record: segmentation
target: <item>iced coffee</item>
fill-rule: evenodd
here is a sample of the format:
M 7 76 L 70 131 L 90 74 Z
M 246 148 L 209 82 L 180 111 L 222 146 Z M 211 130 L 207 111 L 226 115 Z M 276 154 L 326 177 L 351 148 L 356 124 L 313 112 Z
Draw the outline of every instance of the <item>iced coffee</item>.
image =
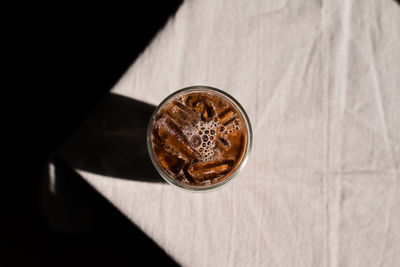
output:
M 190 90 L 184 90 L 169 99 L 159 107 L 149 127 L 150 135 L 150 143 L 153 162 L 155 161 L 162 173 L 167 175 L 168 180 L 182 186 L 197 187 L 207 187 L 221 183 L 232 176 L 243 162 L 245 155 L 249 150 L 250 125 L 243 111 L 227 95 L 212 89 L 204 87 L 197 87 Z

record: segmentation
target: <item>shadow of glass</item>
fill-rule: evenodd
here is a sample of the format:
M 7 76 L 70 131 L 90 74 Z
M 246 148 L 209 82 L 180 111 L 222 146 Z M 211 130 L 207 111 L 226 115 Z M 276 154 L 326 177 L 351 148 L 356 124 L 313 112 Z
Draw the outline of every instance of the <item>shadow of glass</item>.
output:
M 158 173 L 152 164 L 147 151 L 146 142 L 146 132 L 148 123 L 152 114 L 155 109 L 155 106 L 133 99 L 115 94 L 109 93 L 104 97 L 67 141 L 66 143 L 61 146 L 54 156 L 58 157 L 70 164 L 73 168 L 102 175 L 132 180 L 150 182 L 165 182 Z

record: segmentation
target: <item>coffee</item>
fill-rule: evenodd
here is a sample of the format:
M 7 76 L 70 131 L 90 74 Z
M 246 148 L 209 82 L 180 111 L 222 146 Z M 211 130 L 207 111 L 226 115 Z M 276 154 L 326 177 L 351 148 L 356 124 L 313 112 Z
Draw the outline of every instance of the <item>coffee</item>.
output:
M 151 130 L 151 146 L 154 158 L 161 169 L 177 182 L 191 186 L 207 186 L 222 182 L 230 177 L 240 165 L 247 150 L 249 136 L 245 119 L 240 111 L 232 101 L 220 93 L 204 88 L 197 90 L 188 90 L 176 95 L 162 105 L 155 116 Z

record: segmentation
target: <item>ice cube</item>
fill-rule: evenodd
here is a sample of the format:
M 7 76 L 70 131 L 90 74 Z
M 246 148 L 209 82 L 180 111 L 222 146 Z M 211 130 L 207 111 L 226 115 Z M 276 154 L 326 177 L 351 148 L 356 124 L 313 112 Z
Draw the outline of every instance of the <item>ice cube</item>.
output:
M 234 164 L 234 160 L 215 160 L 217 161 L 213 161 L 197 163 L 190 165 L 187 170 L 188 174 L 196 180 L 205 180 L 215 178 L 223 175 L 227 173 L 232 170 Z
M 210 102 L 200 101 L 202 102 L 198 102 L 196 106 L 196 110 L 201 114 L 201 120 L 205 122 L 208 122 L 212 120 L 215 114 L 213 106 Z
M 167 105 L 166 110 L 167 113 L 179 126 L 186 127 L 190 125 L 195 125 L 199 120 L 199 114 L 193 109 L 177 101 L 172 101 L 171 103 Z
M 225 126 L 229 124 L 234 121 L 238 114 L 231 108 L 229 108 L 221 112 L 218 116 L 220 120 L 220 124 L 221 123 Z
M 157 132 L 160 137 L 169 145 L 169 147 L 183 158 L 189 160 L 197 160 L 200 158 L 200 154 L 192 147 L 184 134 L 177 124 L 172 120 L 168 118 L 163 118 L 158 121 L 157 126 Z
M 195 93 L 197 94 L 190 94 L 186 96 L 184 101 L 187 106 L 192 107 L 196 107 L 197 104 L 201 101 L 205 100 L 207 98 L 203 95 L 199 94 Z
M 231 145 L 229 143 L 225 138 L 221 137 L 220 136 L 219 140 L 224 146 L 228 147 Z
M 158 147 L 154 147 L 154 151 L 159 163 L 160 163 L 163 168 L 168 171 L 175 175 L 179 174 L 180 173 L 185 162 L 184 160 L 173 155 Z

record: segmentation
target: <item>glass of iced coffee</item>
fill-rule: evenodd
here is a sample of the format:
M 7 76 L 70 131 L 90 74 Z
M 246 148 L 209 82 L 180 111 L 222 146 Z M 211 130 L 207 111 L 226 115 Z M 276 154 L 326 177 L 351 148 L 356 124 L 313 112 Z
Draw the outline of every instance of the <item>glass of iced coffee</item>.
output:
M 250 154 L 252 143 L 252 132 L 250 122 L 246 113 L 242 107 L 232 96 L 221 90 L 206 86 L 192 86 L 177 91 L 170 95 L 157 107 L 150 120 L 147 132 L 147 146 L 150 157 L 155 167 L 162 177 L 169 183 L 188 190 L 197 191 L 210 190 L 221 186 L 234 178 L 244 166 Z

